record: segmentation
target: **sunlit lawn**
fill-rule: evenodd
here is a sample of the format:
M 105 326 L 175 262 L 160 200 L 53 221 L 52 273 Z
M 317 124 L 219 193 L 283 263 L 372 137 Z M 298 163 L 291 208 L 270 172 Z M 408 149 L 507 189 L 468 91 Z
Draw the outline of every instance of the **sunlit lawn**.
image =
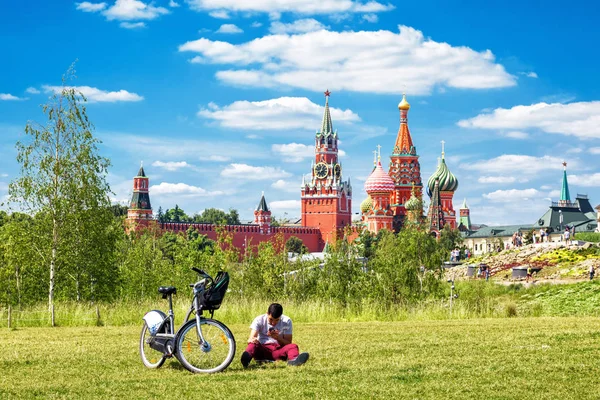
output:
M 192 375 L 171 359 L 159 371 L 143 368 L 137 349 L 140 327 L 22 328 L 12 331 L 0 329 L 0 398 L 94 398 L 251 399 L 335 398 L 348 399 L 382 398 L 433 399 L 598 399 L 600 395 L 600 318 L 530 318 L 429 321 L 328 323 L 296 323 L 294 337 L 302 351 L 309 351 L 312 357 L 305 366 L 294 368 L 281 363 L 244 370 L 238 360 L 249 332 L 246 324 L 230 325 L 239 344 L 236 359 L 225 372 L 212 375 Z

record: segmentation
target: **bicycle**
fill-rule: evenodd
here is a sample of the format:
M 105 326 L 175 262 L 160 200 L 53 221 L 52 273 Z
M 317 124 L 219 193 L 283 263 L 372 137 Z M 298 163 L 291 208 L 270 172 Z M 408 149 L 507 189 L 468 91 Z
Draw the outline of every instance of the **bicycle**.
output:
M 204 271 L 197 268 L 192 268 L 201 278 L 198 282 L 189 285 L 193 290 L 194 297 L 183 324 L 175 333 L 174 328 L 174 314 L 172 304 L 172 295 L 177 293 L 176 288 L 171 286 L 165 287 L 159 287 L 158 292 L 162 294 L 163 300 L 168 298 L 169 304 L 168 315 L 159 310 L 151 310 L 143 316 L 144 323 L 141 332 L 139 348 L 142 361 L 145 366 L 153 369 L 160 368 L 167 358 L 175 356 L 186 369 L 193 373 L 209 373 L 220 372 L 227 368 L 235 357 L 236 343 L 233 335 L 227 326 L 221 322 L 213 319 L 214 311 L 220 307 L 229 282 L 229 275 L 225 272 L 219 272 L 214 279 Z M 210 319 L 203 316 L 204 310 L 210 312 Z

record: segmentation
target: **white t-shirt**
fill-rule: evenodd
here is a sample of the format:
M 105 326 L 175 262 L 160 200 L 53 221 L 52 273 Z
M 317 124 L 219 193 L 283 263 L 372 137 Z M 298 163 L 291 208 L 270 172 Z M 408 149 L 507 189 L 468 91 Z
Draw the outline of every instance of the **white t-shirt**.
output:
M 277 340 L 269 336 L 268 335 L 268 329 L 272 327 L 279 331 L 280 335 L 284 334 L 288 335 L 292 335 L 292 322 L 290 318 L 282 314 L 278 323 L 274 326 L 268 325 L 268 314 L 264 314 L 255 318 L 250 327 L 252 330 L 256 330 L 258 333 L 258 339 L 261 344 L 273 343 L 277 343 Z

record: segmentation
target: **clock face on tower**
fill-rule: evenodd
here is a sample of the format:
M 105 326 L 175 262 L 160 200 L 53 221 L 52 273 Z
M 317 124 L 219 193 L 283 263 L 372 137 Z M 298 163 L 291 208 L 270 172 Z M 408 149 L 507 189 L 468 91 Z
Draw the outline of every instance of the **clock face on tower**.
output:
M 318 163 L 317 163 L 315 167 L 315 176 L 316 174 L 317 178 L 321 178 L 321 179 L 326 177 L 328 173 L 328 168 L 326 164 L 322 162 Z

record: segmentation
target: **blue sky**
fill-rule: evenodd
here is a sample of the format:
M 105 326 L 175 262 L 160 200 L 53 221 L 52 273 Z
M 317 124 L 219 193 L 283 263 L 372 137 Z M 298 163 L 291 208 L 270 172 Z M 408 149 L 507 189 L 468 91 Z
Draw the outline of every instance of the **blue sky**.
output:
M 299 217 L 299 187 L 303 174 L 309 174 L 315 131 L 320 127 L 326 89 L 330 89 L 333 124 L 341 140 L 343 175 L 353 180 L 355 213 L 366 195 L 362 186 L 372 167 L 372 151 L 380 143 L 386 169 L 399 125 L 398 103 L 404 90 L 410 103 L 409 126 L 418 152 L 424 181 L 434 172 L 444 139 L 448 166 L 460 181 L 454 202 L 456 210 L 466 197 L 474 223 L 496 224 L 533 223 L 560 194 L 563 160 L 567 161 L 571 193 L 589 194 L 593 206 L 600 202 L 600 169 L 596 161 L 600 150 L 600 76 L 597 72 L 600 6 L 595 2 L 497 2 L 463 1 L 396 2 L 341 0 L 180 0 L 80 2 L 38 1 L 5 3 L 0 14 L 0 182 L 0 196 L 5 196 L 8 183 L 18 174 L 14 145 L 28 120 L 43 121 L 40 106 L 60 83 L 61 76 L 76 58 L 77 79 L 72 84 L 89 97 L 88 113 L 103 144 L 100 151 L 112 161 L 109 179 L 117 201 L 126 201 L 131 193 L 132 180 L 142 160 L 150 178 L 152 207 L 172 208 L 176 203 L 191 215 L 209 207 L 236 208 L 244 219 L 250 219 L 263 190 L 275 216 Z

